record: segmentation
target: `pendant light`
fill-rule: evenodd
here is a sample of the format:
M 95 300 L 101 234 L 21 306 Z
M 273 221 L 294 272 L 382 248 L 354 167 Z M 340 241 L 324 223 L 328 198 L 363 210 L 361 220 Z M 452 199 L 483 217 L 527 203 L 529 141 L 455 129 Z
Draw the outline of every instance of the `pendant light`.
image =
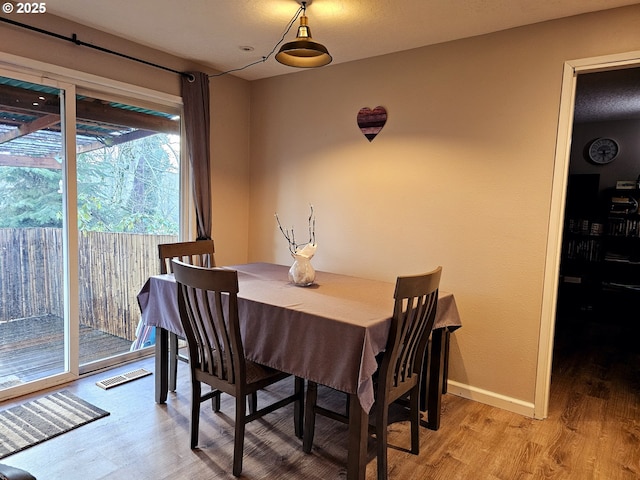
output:
M 295 41 L 283 44 L 275 58 L 278 62 L 289 66 L 301 68 L 309 68 L 320 67 L 328 64 L 333 60 L 325 46 L 313 40 L 307 18 L 306 11 L 307 1 L 302 1 L 302 14 L 300 18 L 300 24 Z

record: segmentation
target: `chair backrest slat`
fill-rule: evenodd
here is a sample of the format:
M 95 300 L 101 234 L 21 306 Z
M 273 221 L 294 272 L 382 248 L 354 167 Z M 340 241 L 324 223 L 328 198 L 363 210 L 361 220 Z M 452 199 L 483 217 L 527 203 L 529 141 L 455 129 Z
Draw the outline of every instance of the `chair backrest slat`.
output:
M 208 268 L 191 265 L 177 260 L 172 260 L 172 267 L 178 287 L 178 307 L 189 350 L 189 361 L 193 363 L 194 368 L 232 384 L 244 382 L 246 377 L 245 358 L 240 333 L 237 305 L 238 282 L 237 271 L 219 268 Z

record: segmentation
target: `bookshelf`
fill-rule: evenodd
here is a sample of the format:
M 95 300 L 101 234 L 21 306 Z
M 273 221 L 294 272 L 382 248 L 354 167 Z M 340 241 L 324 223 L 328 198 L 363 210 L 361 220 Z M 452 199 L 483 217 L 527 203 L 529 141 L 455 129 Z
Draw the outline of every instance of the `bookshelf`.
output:
M 608 201 L 607 224 L 602 265 L 602 287 L 604 292 L 634 297 L 640 293 L 640 215 L 638 209 L 638 199 L 640 199 L 640 190 L 634 189 L 609 189 L 607 196 Z M 622 299 L 610 298 L 610 300 L 615 302 Z
M 569 218 L 565 227 L 561 264 L 559 298 L 559 306 L 562 312 L 577 314 L 592 313 L 595 309 L 601 286 L 600 273 L 602 260 L 604 255 L 603 244 L 604 246 L 603 224 L 596 219 Z
M 606 225 L 603 219 L 602 204 L 599 192 L 599 175 L 570 175 L 567 190 L 567 198 L 559 283 L 558 312 L 572 316 L 588 314 L 596 310 L 601 289 L 601 266 L 604 255 L 604 237 Z
M 595 179 L 591 179 L 591 188 L 584 189 L 585 178 L 578 180 L 583 184 L 579 189 L 568 189 L 560 273 L 558 304 L 559 313 L 581 316 L 606 312 L 613 313 L 624 310 L 624 306 L 640 300 L 640 189 L 633 187 L 624 189 L 608 188 L 596 190 Z M 570 196 L 577 193 L 576 197 Z

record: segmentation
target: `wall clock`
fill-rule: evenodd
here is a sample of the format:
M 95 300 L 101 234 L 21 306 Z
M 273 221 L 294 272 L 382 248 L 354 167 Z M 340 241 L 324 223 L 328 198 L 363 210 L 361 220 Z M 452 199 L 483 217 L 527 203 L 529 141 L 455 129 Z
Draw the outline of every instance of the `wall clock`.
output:
M 619 153 L 619 146 L 615 140 L 608 138 L 598 138 L 592 142 L 588 147 L 588 159 L 594 163 L 599 164 L 607 164 L 613 161 Z

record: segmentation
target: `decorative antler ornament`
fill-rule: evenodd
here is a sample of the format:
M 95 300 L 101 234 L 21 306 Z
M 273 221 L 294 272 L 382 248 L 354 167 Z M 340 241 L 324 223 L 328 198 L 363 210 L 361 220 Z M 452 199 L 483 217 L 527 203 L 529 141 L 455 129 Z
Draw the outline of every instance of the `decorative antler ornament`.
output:
M 313 205 L 310 205 L 310 214 L 308 218 L 309 240 L 302 244 L 298 244 L 295 239 L 295 234 L 292 226 L 290 230 L 284 229 L 276 212 L 275 216 L 278 226 L 280 230 L 288 242 L 289 249 L 292 255 L 300 254 L 303 249 L 312 244 L 315 252 L 315 217 Z
M 296 242 L 293 226 L 290 230 L 283 228 L 277 213 L 275 215 L 278 226 L 288 243 L 289 250 L 294 259 L 294 262 L 289 271 L 289 280 L 297 286 L 307 286 L 312 285 L 315 279 L 315 271 L 311 265 L 310 260 L 316 252 L 317 245 L 315 239 L 315 213 L 312 205 L 310 205 L 310 214 L 308 218 L 309 239 L 307 242 L 300 244 Z

